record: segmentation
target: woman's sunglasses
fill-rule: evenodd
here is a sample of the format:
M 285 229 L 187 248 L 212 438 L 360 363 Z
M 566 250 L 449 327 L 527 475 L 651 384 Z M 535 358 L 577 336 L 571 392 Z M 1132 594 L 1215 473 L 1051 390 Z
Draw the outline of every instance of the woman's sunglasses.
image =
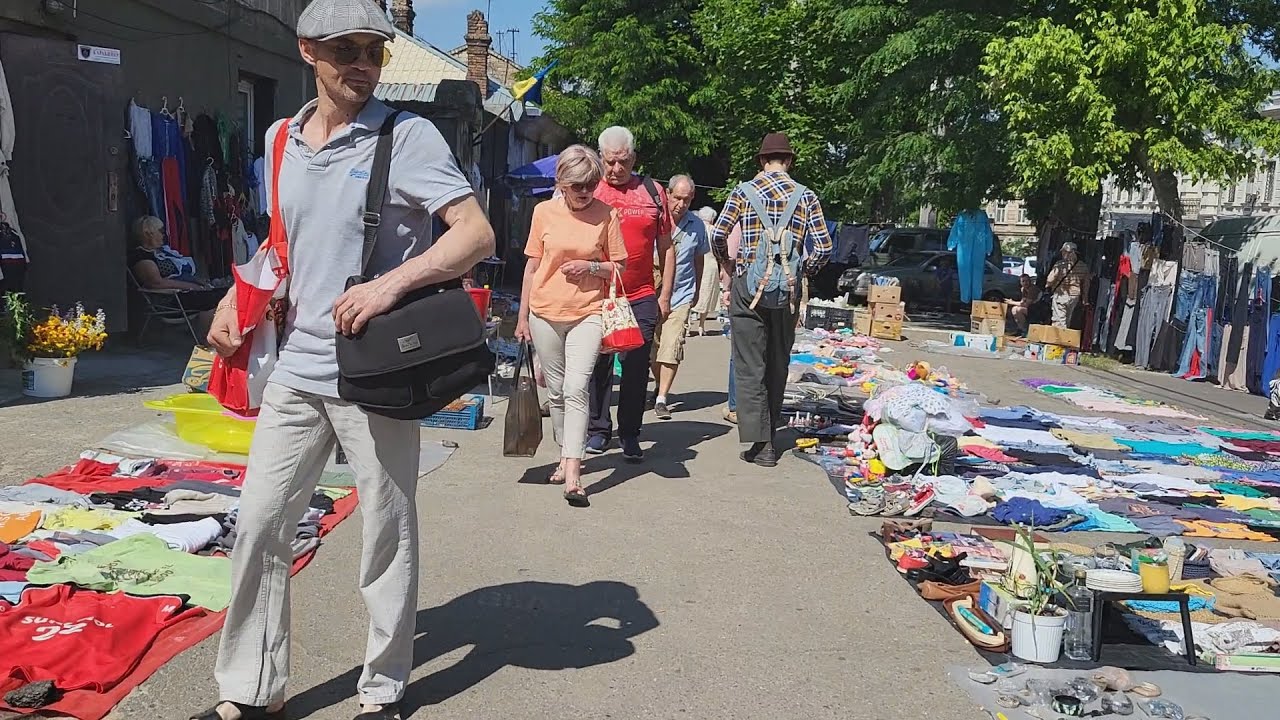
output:
M 391 57 L 391 51 L 383 45 L 374 45 L 364 46 L 345 43 L 328 47 L 336 64 L 347 66 L 355 64 L 363 54 L 373 65 L 383 69 L 389 64 Z
M 594 183 L 572 183 L 567 185 L 568 189 L 576 193 L 582 194 L 589 193 L 594 193 L 598 185 L 598 182 Z

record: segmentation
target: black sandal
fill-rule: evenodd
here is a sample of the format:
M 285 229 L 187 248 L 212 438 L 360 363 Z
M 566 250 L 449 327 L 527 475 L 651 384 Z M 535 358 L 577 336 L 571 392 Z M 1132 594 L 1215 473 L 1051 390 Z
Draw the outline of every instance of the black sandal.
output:
M 224 703 L 230 702 L 239 712 L 242 720 L 286 720 L 286 711 L 285 707 L 273 712 L 266 707 L 246 705 L 229 701 L 219 701 L 216 705 L 199 714 L 191 716 L 190 720 L 222 720 L 222 716 L 217 712 L 217 708 Z
M 378 710 L 362 712 L 353 719 L 355 720 L 396 720 L 401 717 L 399 703 L 394 704 L 384 705 Z
M 581 508 L 589 507 L 590 504 L 585 490 L 581 488 L 576 489 L 564 492 L 564 497 L 570 506 Z

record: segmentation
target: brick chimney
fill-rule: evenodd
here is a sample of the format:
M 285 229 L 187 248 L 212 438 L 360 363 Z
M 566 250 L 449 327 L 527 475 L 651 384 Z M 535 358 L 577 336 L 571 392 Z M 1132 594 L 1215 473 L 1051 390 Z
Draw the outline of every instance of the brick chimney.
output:
M 413 31 L 414 21 L 416 14 L 413 7 L 413 0 L 392 0 L 391 7 L 391 16 L 393 25 L 401 31 L 411 36 L 413 35 Z
M 477 9 L 468 14 L 467 23 L 467 33 L 464 39 L 466 44 L 467 79 L 477 85 L 483 98 L 488 98 L 489 94 L 488 85 L 488 58 L 492 40 L 487 21 L 483 13 Z

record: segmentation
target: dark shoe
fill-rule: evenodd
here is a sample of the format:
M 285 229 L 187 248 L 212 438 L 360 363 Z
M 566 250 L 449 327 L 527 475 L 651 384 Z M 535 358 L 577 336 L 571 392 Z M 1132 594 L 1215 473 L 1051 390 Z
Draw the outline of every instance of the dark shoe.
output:
M 604 436 L 598 435 L 593 435 L 588 438 L 585 449 L 585 453 L 593 455 L 600 455 L 607 451 L 610 444 L 610 440 Z
M 771 443 L 754 443 L 751 448 L 741 453 L 740 457 L 745 461 L 761 467 L 770 468 L 776 467 L 778 463 L 778 459 L 775 451 Z
M 646 398 L 645 409 L 650 410 L 654 409 L 656 402 L 656 392 L 651 392 L 646 394 Z
M 672 418 L 672 414 L 666 403 L 656 403 L 654 409 L 655 415 L 658 419 L 665 420 L 669 420 Z
M 588 497 L 584 489 L 578 488 L 564 493 L 564 497 L 566 501 L 570 506 L 578 508 L 585 508 L 591 506 Z
M 242 720 L 285 720 L 287 711 L 283 706 L 279 711 L 271 712 L 265 707 L 245 705 L 238 703 L 231 703 L 239 712 Z M 217 707 L 229 701 L 220 701 L 214 706 L 196 715 L 192 715 L 190 720 L 221 720 L 221 716 L 217 711 Z
M 401 720 L 400 708 L 398 703 L 394 704 L 384 705 L 378 711 L 363 712 L 356 716 L 354 720 Z
M 1280 408 L 1269 408 L 1264 415 L 1264 419 L 1270 421 L 1275 421 L 1280 420 Z
M 620 438 L 620 444 L 622 451 L 623 457 L 630 462 L 639 462 L 644 460 L 644 452 L 640 445 L 638 438 Z

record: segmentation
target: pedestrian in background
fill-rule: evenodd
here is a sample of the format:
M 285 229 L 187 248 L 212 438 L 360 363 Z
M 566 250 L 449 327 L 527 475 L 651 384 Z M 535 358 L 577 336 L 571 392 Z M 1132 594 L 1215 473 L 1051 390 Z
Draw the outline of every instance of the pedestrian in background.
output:
M 516 338 L 533 344 L 544 375 L 555 440 L 561 448 L 561 461 L 549 482 L 565 485 L 564 498 L 574 506 L 587 506 L 588 500 L 581 484 L 581 469 L 588 429 L 589 382 L 599 355 L 602 334 L 601 315 L 603 302 L 608 296 L 608 285 L 625 266 L 626 253 L 617 212 L 593 196 L 603 176 L 603 166 L 596 152 L 577 144 L 560 153 L 556 168 L 557 196 L 534 207 L 525 253 L 528 258 L 524 274 Z
M 778 465 L 774 437 L 781 420 L 781 410 L 802 290 L 801 274 L 815 275 L 827 263 L 833 247 L 820 204 L 814 192 L 795 182 L 788 174 L 796 156 L 785 133 L 766 134 L 756 158 L 762 170 L 755 178 L 734 188 L 713 230 L 711 244 L 720 263 L 733 273 L 730 312 L 740 442 L 751 444 L 740 458 L 767 468 Z M 735 262 L 728 252 L 728 238 L 734 226 L 742 223 L 742 240 Z
M 411 291 L 458 278 L 494 249 L 494 233 L 444 138 L 430 121 L 405 112 L 398 115 L 373 96 L 396 32 L 385 15 L 369 0 L 313 0 L 300 15 L 297 27 L 300 53 L 315 75 L 317 96 L 289 119 L 277 121 L 267 133 L 266 148 L 284 144 L 280 168 L 268 152 L 265 178 L 279 174 L 279 197 L 272 198 L 272 182 L 265 183 L 291 243 L 287 317 L 278 358 L 265 390 L 243 484 L 232 559 L 231 590 L 215 671 L 221 701 L 192 720 L 275 720 L 283 717 L 290 662 L 290 576 L 294 559 L 291 543 L 328 458 L 339 442 L 354 471 L 364 522 L 358 583 L 370 620 L 363 671 L 356 684 L 361 720 L 399 720 L 400 704 L 412 668 L 419 583 L 417 492 L 420 424 L 372 414 L 339 398 L 336 334 L 358 335 L 370 318 L 386 313 Z M 377 208 L 364 207 L 376 144 L 384 127 L 392 134 L 393 146 L 385 205 Z M 221 303 L 209 336 L 210 346 L 227 358 L 241 346 L 234 289 Z M 374 279 L 345 290 L 347 278 L 361 274 L 365 211 L 380 214 L 376 246 L 369 267 Z M 440 218 L 448 230 L 432 243 L 432 217 Z
M 704 256 L 710 251 L 706 224 L 689 210 L 697 190 L 693 180 L 688 175 L 676 175 L 670 181 L 667 188 L 668 207 L 675 224 L 672 240 L 675 257 L 675 272 L 670 314 L 657 327 L 654 343 L 652 372 L 658 387 L 654 408 L 656 417 L 665 420 L 671 418 L 668 397 L 684 355 L 688 322 L 693 303 L 698 294 L 703 271 Z
M 618 211 L 623 239 L 627 252 L 620 290 L 624 290 L 645 341 L 641 348 L 622 354 L 620 361 L 622 374 L 619 386 L 617 435 L 625 460 L 640 462 L 645 457 L 639 441 L 645 408 L 653 341 L 657 325 L 670 314 L 675 269 L 674 252 L 671 240 L 673 224 L 663 189 L 650 178 L 632 174 L 637 160 L 634 135 L 627 128 L 615 126 L 602 131 L 599 146 L 605 169 L 603 182 L 597 187 L 595 197 Z M 590 384 L 590 418 L 587 454 L 601 454 L 607 450 L 613 438 L 614 428 L 611 410 L 613 389 L 613 355 L 602 355 L 597 361 Z M 655 288 L 654 258 L 656 253 L 660 267 L 661 291 Z
M 1052 268 L 1045 283 L 1051 289 L 1052 301 L 1052 325 L 1068 330 L 1075 310 L 1087 288 L 1089 280 L 1089 271 L 1084 262 L 1079 259 L 1075 243 L 1067 242 L 1062 245 L 1059 261 Z
M 708 250 L 704 257 L 703 268 L 692 313 L 697 318 L 697 330 L 690 329 L 690 333 L 703 336 L 707 333 L 705 327 L 708 317 L 719 316 L 721 290 L 719 265 L 707 246 Z M 706 227 L 708 237 L 717 217 L 716 211 L 708 206 L 699 209 L 696 213 Z
M 720 303 L 720 309 L 723 314 L 722 319 L 724 334 L 732 344 L 731 323 L 728 314 L 731 296 L 732 273 L 728 272 L 717 262 L 719 281 L 722 288 Z M 731 344 L 729 353 L 727 391 L 727 403 L 722 416 L 728 423 L 738 424 L 734 360 Z M 727 256 L 736 260 L 741 243 L 742 235 L 741 224 L 736 224 L 730 233 L 727 242 Z

